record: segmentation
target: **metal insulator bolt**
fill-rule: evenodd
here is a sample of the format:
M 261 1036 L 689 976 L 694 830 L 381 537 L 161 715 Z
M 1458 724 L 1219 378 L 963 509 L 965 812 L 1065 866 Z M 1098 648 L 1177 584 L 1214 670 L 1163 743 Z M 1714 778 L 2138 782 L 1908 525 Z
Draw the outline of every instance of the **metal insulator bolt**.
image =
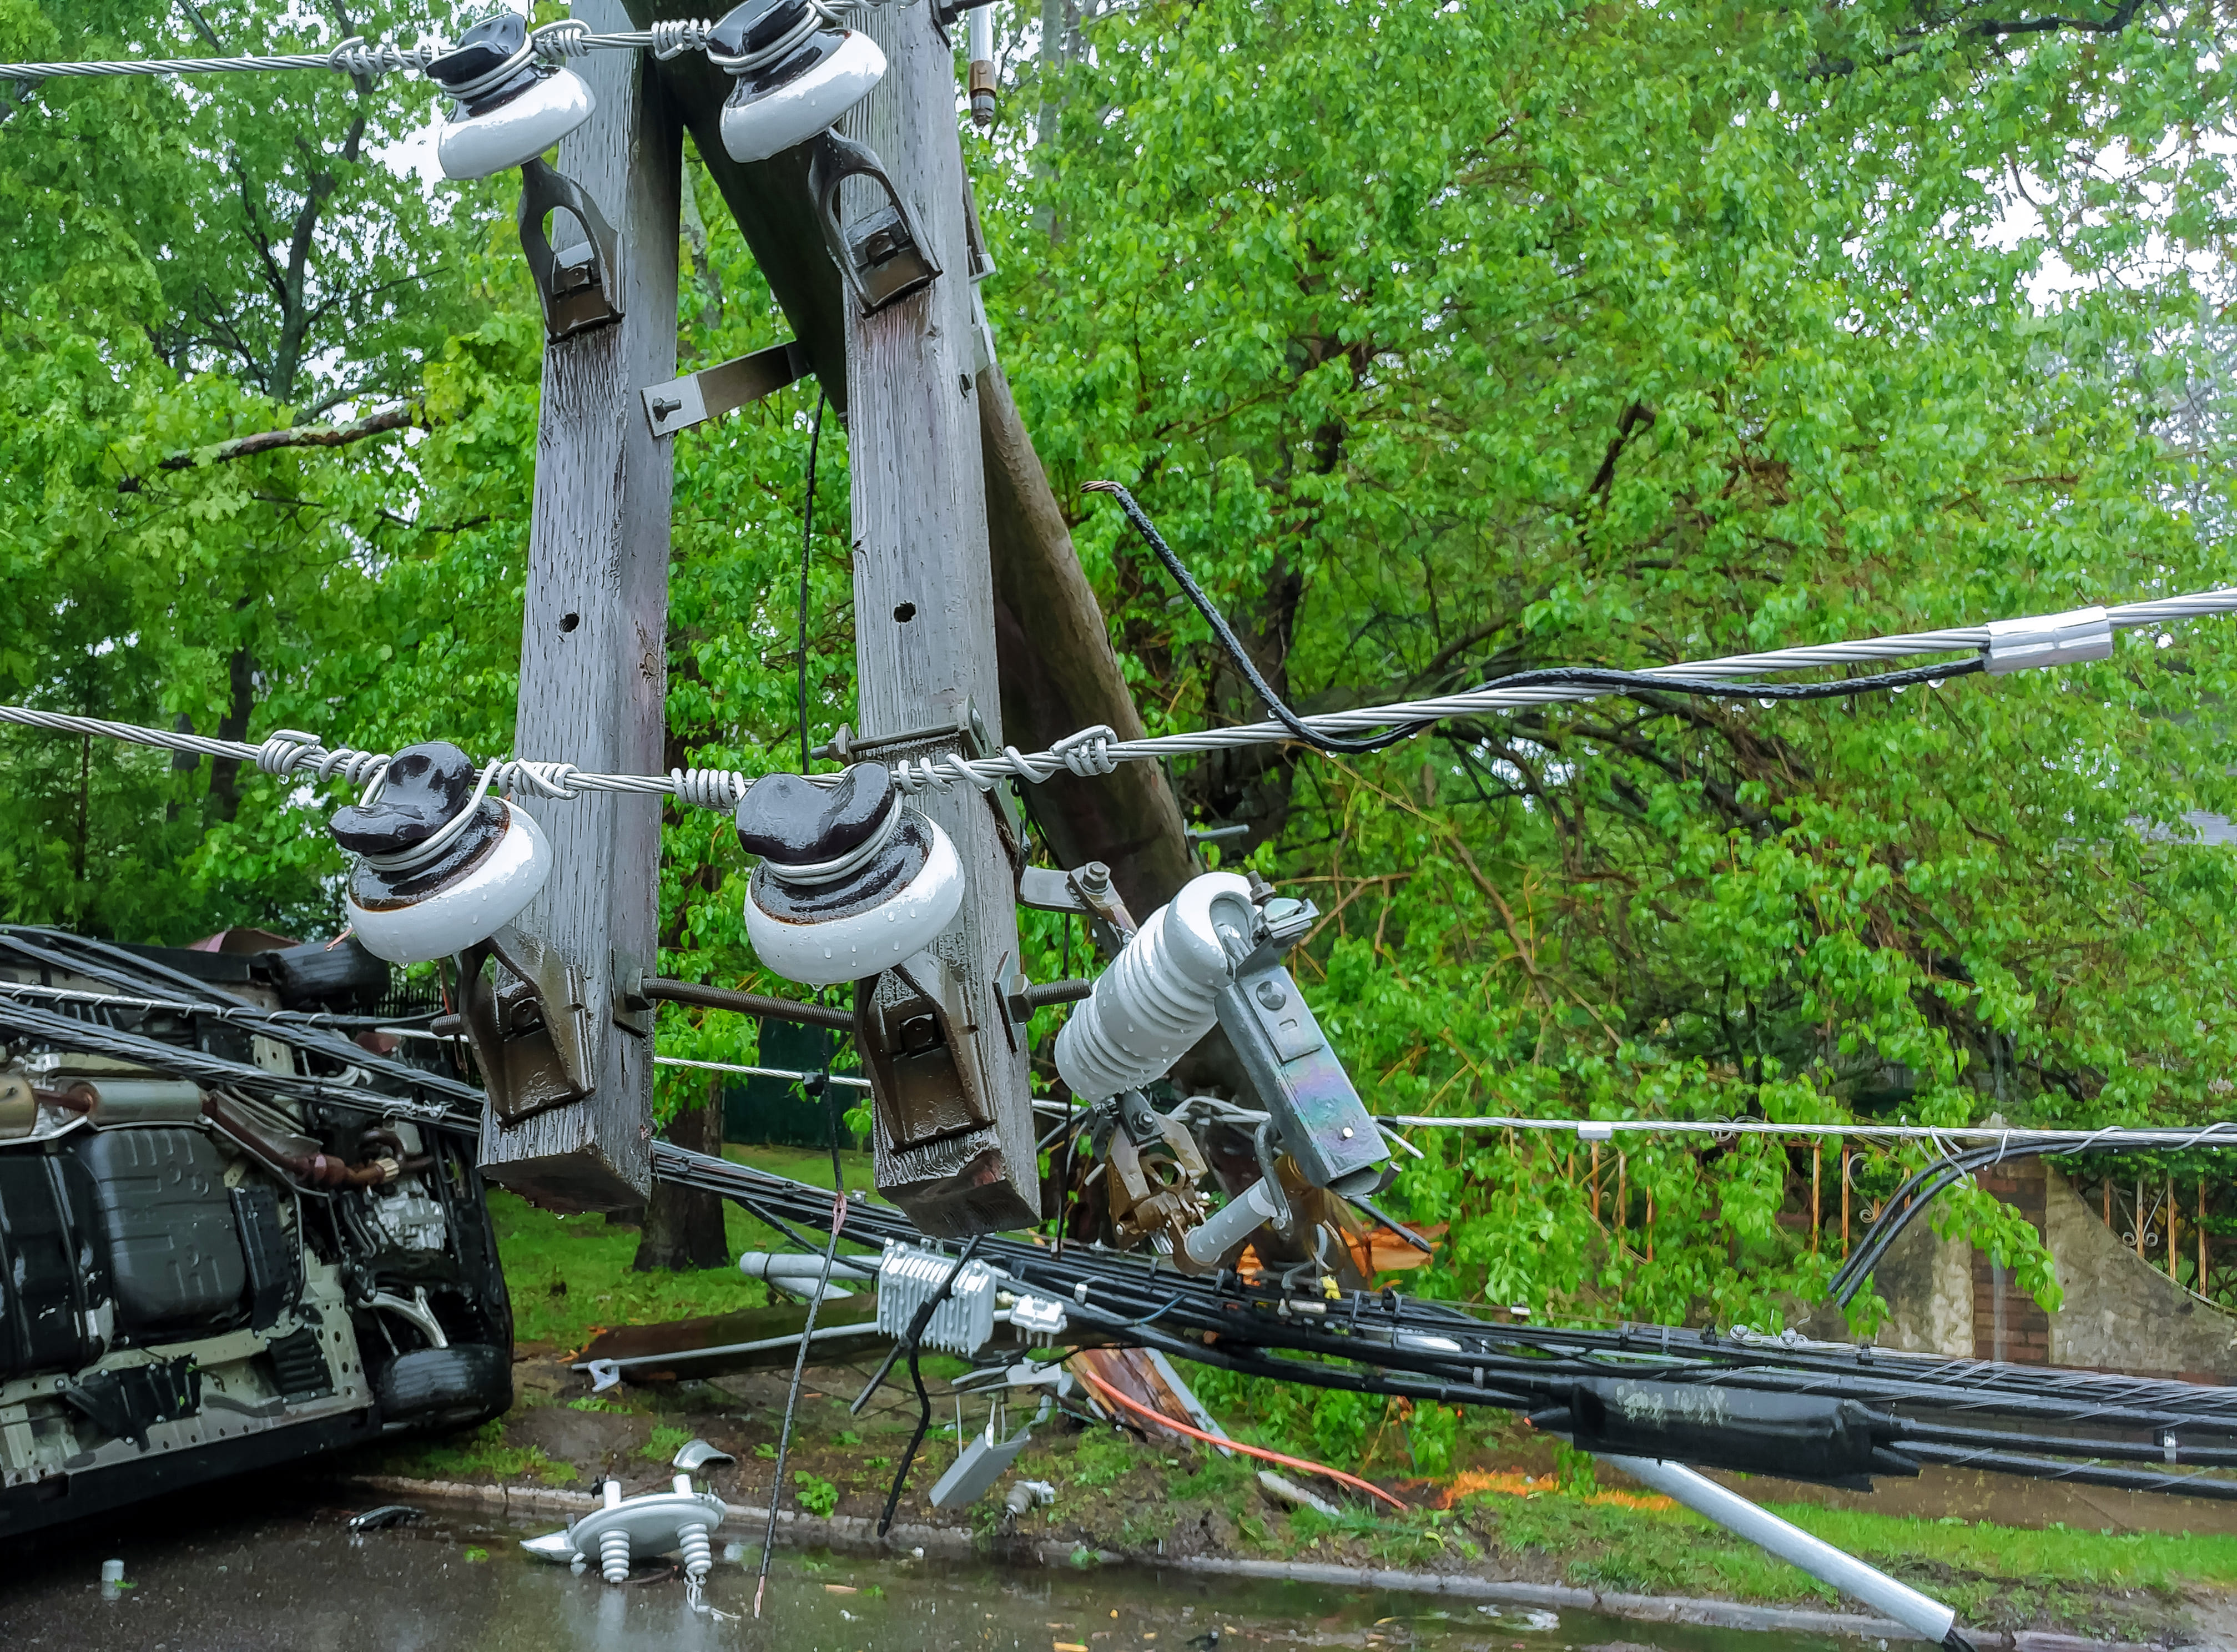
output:
M 678 1527 L 679 1544 L 686 1578 L 696 1583 L 703 1581 L 711 1570 L 711 1546 L 708 1529 L 703 1523 L 689 1523 Z M 689 1474 L 681 1474 L 674 1477 L 673 1489 L 679 1496 L 691 1496 L 694 1490 Z
M 609 1529 L 602 1535 L 600 1542 L 600 1562 L 604 1580 L 610 1584 L 622 1584 L 627 1583 L 630 1561 L 630 1538 L 626 1530 Z M 604 1482 L 602 1490 L 603 1505 L 608 1509 L 617 1508 L 623 1500 L 619 1482 L 610 1478 Z

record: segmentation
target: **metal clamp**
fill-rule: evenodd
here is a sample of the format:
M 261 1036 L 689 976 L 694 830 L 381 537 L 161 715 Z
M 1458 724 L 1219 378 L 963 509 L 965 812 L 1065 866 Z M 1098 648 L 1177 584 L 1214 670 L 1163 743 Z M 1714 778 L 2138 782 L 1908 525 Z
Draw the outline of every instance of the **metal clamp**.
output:
M 1115 957 L 1138 927 L 1112 882 L 1108 866 L 1098 861 L 1066 871 L 1026 867 L 1018 874 L 1018 904 L 1029 909 L 1085 916 L 1092 933 L 1107 956 Z
M 1204 1221 L 1208 1207 L 1196 1187 L 1208 1170 L 1188 1130 L 1170 1116 L 1158 1113 L 1138 1092 L 1128 1092 L 1119 1101 L 1119 1126 L 1110 1136 L 1104 1150 L 1112 1174 L 1107 1197 L 1115 1234 L 1124 1246 L 1147 1239 L 1161 1254 L 1174 1255 L 1184 1243 L 1188 1232 Z
M 843 724 L 828 742 L 814 749 L 814 757 L 846 763 L 878 759 L 878 754 L 897 748 L 949 741 L 967 750 L 972 758 L 982 760 L 996 756 L 1000 750 L 973 697 L 967 697 L 962 715 L 950 722 L 888 735 L 855 735 Z M 1006 781 L 982 793 L 996 813 L 1006 849 L 1017 869 L 1023 870 L 1025 821 Z
M 519 240 L 544 313 L 547 340 L 556 341 L 620 320 L 617 237 L 588 192 L 538 157 L 523 165 L 523 188 L 518 211 Z M 589 240 L 555 254 L 543 226 L 546 214 L 564 209 L 578 221 Z
M 1990 622 L 1984 670 L 1990 675 L 2008 674 L 2026 669 L 2070 664 L 2109 658 L 2113 653 L 2114 634 L 2106 609 L 2099 605 L 2056 614 Z
M 805 347 L 796 340 L 789 340 L 643 390 L 642 395 L 649 424 L 655 438 L 670 436 L 694 425 L 719 417 L 782 390 L 805 376 L 811 370 Z
M 585 1096 L 591 1090 L 590 1017 L 581 973 L 544 942 L 508 925 L 461 955 L 461 1019 L 493 1110 L 505 1124 Z M 493 955 L 508 973 L 491 981 L 484 968 Z
M 1350 1197 L 1374 1193 L 1389 1155 L 1380 1132 L 1282 960 L 1288 948 L 1309 931 L 1316 912 L 1311 902 L 1277 898 L 1262 908 L 1263 941 L 1216 999 L 1218 1019 L 1286 1150 L 1310 1183 Z
M 930 284 L 942 274 L 914 217 L 874 150 L 828 129 L 810 141 L 808 181 L 816 215 L 827 244 L 865 315 L 873 314 Z M 839 212 L 840 186 L 854 176 L 868 180 L 885 195 L 884 204 L 842 223 Z
M 977 1029 L 962 983 L 945 960 L 928 951 L 917 953 L 880 976 L 857 985 L 855 999 L 855 1040 L 871 1079 L 873 1106 L 888 1146 L 896 1149 L 919 1146 L 993 1125 L 987 1082 L 972 1035 Z

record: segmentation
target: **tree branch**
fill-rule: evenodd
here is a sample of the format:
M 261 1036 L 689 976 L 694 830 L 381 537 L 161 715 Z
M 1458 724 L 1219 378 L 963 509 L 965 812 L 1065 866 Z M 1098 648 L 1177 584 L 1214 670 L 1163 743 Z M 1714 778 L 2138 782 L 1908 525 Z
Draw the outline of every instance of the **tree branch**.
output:
M 256 433 L 199 448 L 174 453 L 159 460 L 156 469 L 169 471 L 200 467 L 290 447 L 340 447 L 375 435 L 426 426 L 423 406 L 415 400 L 393 403 L 347 423 L 302 426 Z M 128 475 L 118 481 L 119 492 L 141 492 L 143 478 Z
M 2011 20 L 1983 19 L 1967 24 L 1961 32 L 1967 37 L 1999 37 L 2017 34 L 2056 32 L 2065 29 L 2102 35 L 2116 34 L 2126 29 L 2141 10 L 2142 0 L 2121 0 L 2110 18 L 2097 20 L 2053 16 L 2028 19 Z

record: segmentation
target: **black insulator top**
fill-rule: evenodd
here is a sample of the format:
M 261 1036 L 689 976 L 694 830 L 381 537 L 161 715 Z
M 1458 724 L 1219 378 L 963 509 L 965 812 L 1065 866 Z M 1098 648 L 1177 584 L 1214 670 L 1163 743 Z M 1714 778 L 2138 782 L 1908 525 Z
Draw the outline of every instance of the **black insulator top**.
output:
M 424 72 L 439 88 L 452 93 L 492 73 L 521 51 L 527 40 L 527 23 L 518 13 L 504 10 L 467 29 L 452 50 L 430 63 Z M 540 77 L 533 63 L 524 63 L 518 74 L 507 77 L 501 84 L 482 91 L 468 105 L 469 115 L 506 102 Z
M 799 28 L 808 14 L 808 0 L 746 0 L 716 23 L 709 37 L 711 52 L 728 57 L 742 57 L 765 50 Z
M 383 856 L 400 853 L 426 841 L 463 810 L 475 790 L 479 771 L 465 752 L 448 742 L 434 741 L 407 747 L 391 760 L 379 797 L 369 804 L 353 804 L 337 810 L 329 825 L 333 836 L 344 849 L 355 854 Z
M 860 847 L 877 831 L 898 801 L 891 773 L 881 764 L 868 763 L 850 766 L 835 788 L 818 788 L 801 776 L 787 773 L 767 775 L 754 782 L 737 807 L 736 819 L 740 844 L 747 850 L 779 868 L 812 865 L 835 860 Z

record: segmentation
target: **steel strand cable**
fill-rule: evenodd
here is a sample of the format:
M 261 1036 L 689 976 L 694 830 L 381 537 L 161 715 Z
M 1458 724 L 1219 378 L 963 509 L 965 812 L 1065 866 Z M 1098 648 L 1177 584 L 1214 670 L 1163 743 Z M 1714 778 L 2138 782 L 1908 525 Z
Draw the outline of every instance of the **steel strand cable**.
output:
M 1732 685 L 1730 679 L 1934 652 L 1980 651 L 1990 642 L 1990 627 L 1973 626 L 1713 658 L 1626 672 L 1587 666 L 1543 668 L 1460 693 L 1296 719 L 1315 739 L 1619 693 L 1679 693 L 1784 700 L 1828 698 L 1943 679 L 1975 669 L 1974 662 L 1815 684 Z M 894 765 L 895 779 L 904 791 L 945 790 L 963 783 L 985 791 L 1009 779 L 1038 784 L 1060 772 L 1090 776 L 1111 773 L 1120 761 L 1153 761 L 1303 738 L 1279 721 L 1120 741 L 1106 725 L 1079 730 L 1036 754 L 1006 748 L 999 757 L 966 759 L 959 755 L 903 760 Z M 26 707 L 0 705 L 0 720 L 59 733 L 97 736 L 175 751 L 252 761 L 275 776 L 309 771 L 323 781 L 340 774 L 357 783 L 386 766 L 386 756 L 345 746 L 327 750 L 311 736 L 285 730 L 260 746 Z M 514 758 L 498 763 L 494 785 L 538 797 L 569 798 L 585 791 L 683 796 L 686 801 L 728 808 L 755 776 L 736 771 L 700 770 L 652 776 L 590 772 L 566 762 Z M 2237 611 L 2237 587 L 2105 609 L 2105 623 L 2114 631 Z

